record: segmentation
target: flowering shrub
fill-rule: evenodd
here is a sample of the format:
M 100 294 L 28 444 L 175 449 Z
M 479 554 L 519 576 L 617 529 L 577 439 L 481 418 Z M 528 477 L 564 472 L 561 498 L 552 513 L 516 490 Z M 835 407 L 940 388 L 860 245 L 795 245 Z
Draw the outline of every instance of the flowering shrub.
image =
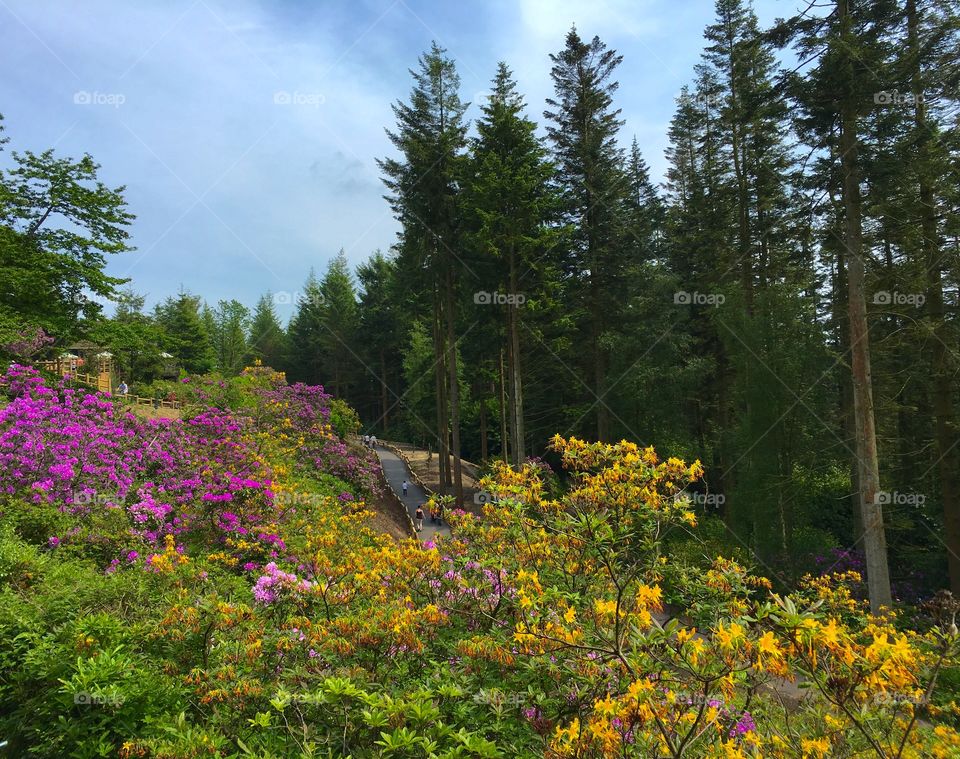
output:
M 15 755 L 152 757 L 249 756 L 848 757 L 948 757 L 960 754 L 955 704 L 937 693 L 938 674 L 958 664 L 957 603 L 946 594 L 927 607 L 923 630 L 910 629 L 895 612 L 873 618 L 853 590 L 860 577 L 852 570 L 808 578 L 788 597 L 772 593 L 770 583 L 729 558 L 678 569 L 662 550 L 664 535 L 695 528 L 697 517 L 683 490 L 701 476 L 702 468 L 623 442 L 611 446 L 557 437 L 550 443 L 566 471 L 567 488 L 541 462 L 495 467 L 481 485 L 498 498 L 479 517 L 448 509 L 452 538 L 398 542 L 367 527 L 372 459 L 350 448 L 331 427 L 328 396 L 320 389 L 288 385 L 255 367 L 233 410 L 204 408 L 182 422 L 144 421 L 116 409 L 109 399 L 46 386 L 28 370 L 16 366 L 3 382 L 13 399 L 0 415 L 0 735 L 10 736 Z

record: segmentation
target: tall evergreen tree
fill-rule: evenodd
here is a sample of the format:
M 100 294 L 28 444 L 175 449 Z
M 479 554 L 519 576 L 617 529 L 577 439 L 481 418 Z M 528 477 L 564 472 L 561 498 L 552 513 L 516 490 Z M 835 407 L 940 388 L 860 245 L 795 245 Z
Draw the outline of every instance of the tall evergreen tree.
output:
M 501 62 L 492 83 L 491 97 L 482 106 L 482 117 L 477 123 L 477 136 L 472 145 L 470 168 L 463 199 L 465 212 L 475 216 L 475 226 L 469 238 L 478 259 L 478 268 L 495 273 L 488 288 L 506 296 L 503 306 L 506 336 L 505 347 L 509 393 L 509 426 L 511 433 L 510 451 L 512 463 L 517 466 L 524 460 L 527 447 L 525 436 L 521 343 L 521 312 L 527 299 L 537 299 L 544 277 L 556 276 L 549 254 L 556 248 L 558 231 L 547 226 L 558 205 L 551 185 L 552 167 L 546 160 L 546 150 L 535 133 L 536 124 L 524 115 L 523 102 L 508 67 Z M 486 308 L 499 304 L 479 303 Z
M 358 337 L 356 344 L 368 368 L 365 377 L 371 389 L 371 401 L 363 405 L 376 409 L 374 426 L 386 433 L 397 410 L 397 400 L 400 396 L 400 373 L 405 348 L 400 341 L 403 323 L 403 315 L 397 289 L 397 266 L 395 260 L 376 251 L 368 260 L 357 267 L 357 277 L 360 285 Z
M 321 329 L 317 337 L 317 342 L 322 355 L 323 377 L 325 385 L 338 397 L 349 398 L 350 390 L 354 383 L 354 375 L 359 367 L 353 343 L 358 324 L 357 299 L 355 283 L 343 250 L 331 261 L 319 287 L 321 298 L 319 309 Z
M 292 379 L 303 383 L 320 384 L 322 375 L 322 350 L 320 342 L 320 336 L 323 329 L 322 318 L 323 295 L 315 272 L 311 269 L 301 291 L 297 295 L 296 309 L 287 330 L 290 353 L 290 374 Z
M 876 610 L 891 603 L 886 537 L 882 508 L 871 358 L 871 344 L 867 316 L 866 284 L 868 252 L 864 243 L 860 120 L 883 87 L 886 56 L 883 42 L 884 30 L 892 20 L 893 5 L 881 3 L 871 6 L 836 0 L 831 12 L 820 19 L 808 14 L 791 21 L 801 61 L 816 60 L 816 65 L 794 90 L 806 117 L 806 132 L 819 136 L 815 148 L 829 150 L 840 170 L 840 212 L 842 220 L 842 249 L 845 263 L 848 345 L 852 391 L 852 425 L 859 506 L 861 513 L 871 607 Z
M 200 374 L 212 371 L 215 364 L 215 356 L 208 329 L 205 325 L 201 313 L 201 298 L 182 291 L 175 297 L 170 297 L 156 307 L 155 317 L 164 332 L 167 349 L 177 360 L 180 366 L 186 371 L 193 374 Z
M 288 354 L 287 336 L 277 316 L 274 297 L 269 292 L 260 297 L 254 310 L 248 333 L 248 360 L 259 359 L 262 363 L 279 371 L 286 371 L 289 359 Z
M 236 299 L 226 301 L 219 301 L 216 308 L 211 310 L 212 322 L 211 338 L 216 356 L 218 369 L 225 374 L 232 376 L 237 374 L 243 369 L 248 347 L 247 338 L 250 320 L 250 310 Z
M 387 133 L 401 157 L 378 161 L 390 193 L 388 200 L 402 226 L 400 250 L 404 259 L 400 266 L 428 272 L 426 286 L 433 295 L 431 328 L 436 359 L 435 370 L 437 441 L 440 453 L 442 489 L 453 486 L 458 502 L 462 502 L 459 389 L 456 340 L 457 296 L 462 260 L 458 254 L 460 230 L 457 202 L 466 138 L 466 126 L 463 117 L 466 106 L 459 98 L 459 78 L 454 63 L 435 42 L 429 52 L 421 56 L 418 71 L 410 71 L 415 81 L 409 103 L 398 102 L 392 107 L 397 123 L 396 131 Z M 453 472 L 449 467 L 452 446 Z
M 564 195 L 566 219 L 572 227 L 570 254 L 566 262 L 566 275 L 569 281 L 569 302 L 572 310 L 585 316 L 585 325 L 579 339 L 584 349 L 580 352 L 586 359 L 581 368 L 593 395 L 597 439 L 606 440 L 610 438 L 610 414 L 606 386 L 613 335 L 625 302 L 624 283 L 625 253 L 618 243 L 619 211 L 626 188 L 623 169 L 623 152 L 616 141 L 621 125 L 620 110 L 613 107 L 613 96 L 619 86 L 613 75 L 623 58 L 596 37 L 586 44 L 573 28 L 567 35 L 564 50 L 550 56 L 553 66 L 550 72 L 556 94 L 546 102 L 550 109 L 544 112 L 557 170 L 557 181 Z

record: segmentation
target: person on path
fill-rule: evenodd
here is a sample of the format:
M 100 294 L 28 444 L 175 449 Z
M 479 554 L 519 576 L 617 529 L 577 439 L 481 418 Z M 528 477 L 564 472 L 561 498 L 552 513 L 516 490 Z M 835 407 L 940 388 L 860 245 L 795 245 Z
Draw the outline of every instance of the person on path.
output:
M 416 531 L 422 531 L 424 516 L 424 512 L 422 506 L 418 506 L 415 513 Z
M 435 520 L 436 524 L 442 526 L 442 521 L 444 510 L 444 505 L 442 502 L 438 502 L 435 506 L 433 513 Z
M 402 483 L 402 493 L 404 497 L 406 497 L 408 493 L 408 483 L 405 479 Z
M 128 392 L 128 388 L 127 384 L 122 380 L 118 387 L 118 392 L 121 396 L 125 396 Z
M 372 435 L 370 439 L 371 448 L 375 448 L 377 444 L 377 439 L 375 435 Z

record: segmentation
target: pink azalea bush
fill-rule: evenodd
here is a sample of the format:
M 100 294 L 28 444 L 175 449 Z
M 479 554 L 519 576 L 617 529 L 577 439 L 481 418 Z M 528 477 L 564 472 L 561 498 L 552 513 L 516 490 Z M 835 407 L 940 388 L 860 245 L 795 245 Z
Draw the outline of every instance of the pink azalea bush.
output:
M 334 474 L 372 491 L 376 485 L 375 467 L 371 460 L 353 454 L 328 426 L 330 397 L 321 390 L 300 385 L 254 388 L 262 414 L 248 417 L 209 407 L 184 420 L 144 419 L 113 403 L 109 396 L 63 387 L 49 387 L 33 369 L 13 364 L 0 379 L 0 389 L 13 399 L 0 412 L 0 502 L 33 504 L 35 508 L 23 518 L 33 521 L 38 538 L 53 548 L 77 544 L 100 546 L 103 563 L 128 556 L 130 551 L 161 545 L 167 534 L 188 545 L 245 545 L 247 566 L 256 558 L 286 558 L 286 546 L 277 534 L 276 521 L 291 510 L 280 508 L 271 489 L 275 476 L 259 451 L 266 437 L 278 429 L 289 429 L 297 459 L 314 471 Z

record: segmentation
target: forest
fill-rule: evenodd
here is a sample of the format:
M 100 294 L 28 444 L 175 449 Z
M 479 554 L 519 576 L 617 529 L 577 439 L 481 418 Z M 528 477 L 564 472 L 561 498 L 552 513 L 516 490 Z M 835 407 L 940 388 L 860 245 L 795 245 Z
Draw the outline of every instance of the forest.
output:
M 697 495 L 704 513 L 717 518 L 716 541 L 756 557 L 788 583 L 823 562 L 858 562 L 868 553 L 895 568 L 876 593 L 914 599 L 945 581 L 960 590 L 960 451 L 957 422 L 957 270 L 960 254 L 956 8 L 940 2 L 838 4 L 823 15 L 802 14 L 762 30 L 746 2 L 724 0 L 704 33 L 707 44 L 670 122 L 667 181 L 657 182 L 616 106 L 619 79 L 629 76 L 629 60 L 574 28 L 549 62 L 555 93 L 544 105 L 526 103 L 504 62 L 495 66 L 486 103 L 463 102 L 455 62 L 435 44 L 412 69 L 411 93 L 394 104 L 395 124 L 386 125 L 397 153 L 379 161 L 388 199 L 403 229 L 393 249 L 375 253 L 353 271 L 342 254 L 295 292 L 267 293 L 251 308 L 234 300 L 210 304 L 185 290 L 144 314 L 142 297 L 79 263 L 67 309 L 54 308 L 33 289 L 8 291 L 4 306 L 59 336 L 83 329 L 114 351 L 134 385 L 158 377 L 157 346 L 164 346 L 188 372 L 235 374 L 254 357 L 298 380 L 322 385 L 358 409 L 366 431 L 469 459 L 520 462 L 543 453 L 556 431 L 600 441 L 631 440 L 705 463 L 706 481 Z M 38 178 L 55 170 L 80 181 L 92 168 L 28 154 L 6 178 L 8 193 L 30 199 L 15 211 L 12 228 L 29 237 L 47 198 L 27 195 Z M 99 307 L 83 297 L 117 292 L 112 317 L 75 321 Z M 102 188 L 103 222 L 121 223 L 121 198 Z M 885 537 L 869 527 L 873 503 L 882 505 Z M 451 493 L 459 492 L 455 457 L 443 475 Z M 289 325 L 279 323 L 276 305 L 297 304 Z M 99 248 L 109 254 L 123 248 L 122 238 L 105 238 Z M 19 282 L 21 262 L 12 261 L 9 281 Z

